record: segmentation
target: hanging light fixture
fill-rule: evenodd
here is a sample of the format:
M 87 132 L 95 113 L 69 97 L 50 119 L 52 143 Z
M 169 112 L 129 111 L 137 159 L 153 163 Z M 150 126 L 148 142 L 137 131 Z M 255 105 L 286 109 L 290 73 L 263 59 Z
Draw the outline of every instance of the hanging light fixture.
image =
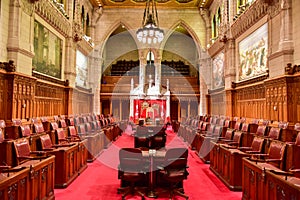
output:
M 158 17 L 155 0 L 146 0 L 146 7 L 145 7 L 143 19 L 142 24 L 142 28 L 139 28 L 136 33 L 138 41 L 144 44 L 155 44 L 159 43 L 163 40 L 164 36 L 164 32 L 163 30 L 159 28 Z

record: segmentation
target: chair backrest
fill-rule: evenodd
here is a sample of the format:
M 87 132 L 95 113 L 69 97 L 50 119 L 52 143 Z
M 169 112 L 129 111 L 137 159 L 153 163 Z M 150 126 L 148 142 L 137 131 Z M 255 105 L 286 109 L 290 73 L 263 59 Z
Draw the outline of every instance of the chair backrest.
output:
M 59 128 L 58 123 L 56 122 L 50 122 L 50 126 L 51 130 L 55 130 Z
M 208 128 L 207 132 L 211 134 L 213 133 L 216 126 L 215 124 L 210 124 L 209 128 Z
M 33 127 L 34 127 L 34 132 L 36 133 L 40 133 L 44 132 L 44 128 L 42 123 L 35 123 Z
M 0 128 L 0 143 L 4 141 L 4 134 L 2 130 L 2 128 Z
M 65 132 L 63 128 L 59 128 L 55 130 L 57 137 L 58 141 L 61 140 L 66 139 Z
M 26 137 L 31 135 L 32 133 L 31 132 L 30 125 L 28 124 L 24 125 L 20 125 L 19 128 L 20 132 L 22 136 L 22 137 Z
M 230 120 L 228 118 L 226 121 L 225 119 L 224 127 L 225 127 L 229 128 L 230 126 Z
M 86 123 L 85 124 L 85 128 L 87 133 L 93 132 L 92 131 L 92 127 L 90 123 L 88 122 Z
M 188 153 L 188 149 L 186 148 L 172 148 L 167 150 L 164 160 L 164 168 L 168 170 L 169 169 L 185 169 L 187 166 Z
M 225 135 L 225 139 L 227 140 L 231 140 L 234 133 L 234 130 L 232 129 L 227 129 Z
M 300 146 L 300 132 L 298 132 L 295 142 L 296 147 L 297 146 Z
M 136 130 L 136 134 L 140 136 L 148 136 L 148 128 L 144 126 L 137 126 Z
M 143 171 L 145 162 L 144 161 L 141 149 L 137 148 L 121 148 L 119 151 L 119 155 L 120 167 L 123 172 L 139 172 Z
M 30 156 L 30 147 L 29 143 L 27 139 L 23 138 L 24 139 L 15 140 L 14 143 L 15 150 L 17 158 L 22 157 Z
M 75 125 L 74 120 L 73 116 L 72 118 L 71 116 L 69 119 L 68 117 L 67 123 L 68 121 L 68 126 L 74 126 Z
M 263 137 L 254 137 L 252 143 L 251 148 L 252 146 L 252 151 L 255 151 L 262 152 L 263 144 L 264 146 L 264 141 L 265 141 Z
M 284 142 L 278 141 L 273 140 L 270 145 L 268 153 L 269 155 L 268 159 L 280 159 L 282 160 L 284 156 L 284 153 L 286 145 Z
M 222 132 L 222 128 L 224 127 L 221 126 L 215 126 L 214 130 L 212 135 L 215 136 L 220 136 Z
M 203 123 L 201 129 L 201 131 L 206 131 L 208 126 L 208 123 Z
M 77 126 L 77 132 L 81 134 L 86 134 L 86 132 L 84 124 L 80 124 L 82 125 Z
M 236 130 L 240 130 L 242 126 L 242 122 L 241 121 L 237 121 L 235 124 L 234 129 Z
M 22 124 L 22 120 L 20 119 L 13 119 L 12 122 L 13 126 L 20 126 Z
M 279 140 L 281 136 L 282 129 L 277 127 L 271 127 L 270 131 L 269 132 L 268 137 L 274 139 Z
M 62 128 L 66 128 L 67 126 L 65 119 L 60 119 L 59 122 L 59 127 Z
M 52 148 L 52 142 L 49 135 L 48 134 L 40 136 L 40 138 L 42 149 L 45 149 Z
M 241 131 L 244 132 L 249 132 L 250 131 L 250 127 L 248 123 L 243 123 L 242 126 Z
M 239 147 L 241 143 L 241 139 L 243 134 L 241 131 L 238 131 L 234 132 L 234 133 L 232 141 L 233 139 L 233 141 L 238 143 L 238 145 Z
M 266 134 L 267 126 L 263 125 L 259 125 L 257 129 L 256 134 L 258 136 L 264 136 Z
M 77 136 L 77 132 L 75 126 L 68 126 L 69 134 L 71 136 Z
M 0 120 L 0 127 L 1 129 L 2 127 L 3 131 L 6 126 L 5 121 L 4 120 Z
M 223 119 L 220 119 L 218 125 L 220 126 L 224 126 L 225 122 L 225 118 L 221 118 Z

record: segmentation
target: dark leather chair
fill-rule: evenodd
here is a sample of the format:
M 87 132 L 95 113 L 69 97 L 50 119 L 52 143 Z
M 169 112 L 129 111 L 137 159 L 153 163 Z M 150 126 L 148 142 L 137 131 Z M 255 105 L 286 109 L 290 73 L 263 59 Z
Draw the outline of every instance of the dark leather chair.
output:
M 21 134 L 22 137 L 27 137 L 32 135 L 31 129 L 29 124 L 25 124 L 27 125 L 21 125 L 19 126 L 19 130 Z
M 265 139 L 261 137 L 255 136 L 252 142 L 252 143 L 251 147 L 239 147 L 238 149 L 246 153 L 251 154 L 258 153 L 262 153 L 264 147 Z
M 158 129 L 153 129 L 153 134 L 150 138 L 150 149 L 158 149 L 165 148 L 166 142 L 166 135 L 165 130 L 167 130 L 163 127 L 159 127 Z
M 159 166 L 158 167 L 159 171 L 158 172 L 158 177 L 162 180 L 160 181 L 165 181 L 168 185 L 168 189 L 171 200 L 173 196 L 178 195 L 186 199 L 190 198 L 184 193 L 183 182 L 183 180 L 187 179 L 188 174 L 189 174 L 187 170 L 188 149 L 184 148 L 173 148 L 167 150 L 163 163 Z
M 64 144 L 52 144 L 52 142 L 49 135 L 47 134 L 45 135 L 40 136 L 40 140 L 42 149 L 44 151 L 51 151 L 55 149 L 55 148 L 64 147 L 69 147 L 76 144 L 72 143 Z
M 265 137 L 276 140 L 280 140 L 282 132 L 282 129 L 278 127 L 271 127 L 271 129 L 269 131 L 268 136 Z
M 229 148 L 237 148 L 241 146 L 241 144 L 243 133 L 240 131 L 235 131 L 233 136 L 232 140 L 231 140 L 224 142 L 223 143 L 225 144 L 220 144 L 223 146 Z
M 120 163 L 118 167 L 118 179 L 119 179 L 124 182 L 128 182 L 130 186 L 120 188 L 118 189 L 118 193 L 123 192 L 122 195 L 122 199 L 126 199 L 124 198 L 129 194 L 130 194 L 134 195 L 135 193 L 139 194 L 142 198 L 143 199 L 145 199 L 145 195 L 142 190 L 134 185 L 138 182 L 141 181 L 145 181 L 147 178 L 147 168 L 148 164 L 144 159 L 141 150 L 137 148 L 122 148 L 119 152 L 119 157 Z
M 289 169 L 289 172 L 293 173 L 297 178 L 300 178 L 300 160 L 298 156 L 299 156 L 300 152 L 300 124 L 298 123 L 296 124 L 295 125 L 295 129 L 298 133 L 295 141 L 293 145 L 293 165 L 291 169 Z
M 284 160 L 286 144 L 285 142 L 277 141 L 278 140 L 273 140 L 271 143 L 267 154 L 253 154 L 251 158 L 253 160 L 260 162 L 265 162 L 270 164 L 274 166 L 283 170 L 284 168 Z
M 134 135 L 134 147 L 137 148 L 141 147 L 148 148 L 150 147 L 150 139 L 148 131 L 148 128 L 144 126 L 137 126 L 136 133 Z
M 69 136 L 70 141 L 74 142 L 78 142 L 82 140 L 81 139 L 78 134 L 76 129 L 75 126 L 68 126 L 68 130 Z
M 31 151 L 29 143 L 27 139 L 26 138 L 22 138 L 14 141 L 14 145 L 16 156 L 17 161 L 17 165 L 19 165 L 29 160 L 39 160 L 43 159 L 47 157 L 47 153 L 43 151 Z

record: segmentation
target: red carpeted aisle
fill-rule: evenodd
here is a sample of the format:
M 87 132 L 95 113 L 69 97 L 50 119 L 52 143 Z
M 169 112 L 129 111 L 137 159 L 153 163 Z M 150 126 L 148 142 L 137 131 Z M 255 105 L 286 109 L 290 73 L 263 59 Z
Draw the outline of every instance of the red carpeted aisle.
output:
M 126 134 L 124 134 L 99 156 L 99 158 L 92 163 L 88 164 L 88 168 L 70 185 L 65 189 L 55 189 L 55 196 L 56 200 L 101 200 L 121 200 L 121 195 L 116 193 L 120 183 L 117 177 L 117 168 L 119 161 L 118 154 L 120 147 L 133 147 L 133 137 Z M 231 192 L 209 169 L 209 165 L 203 163 L 193 151 L 190 151 L 188 161 L 189 169 L 188 167 L 189 174 L 188 179 L 184 181 L 185 192 L 189 195 L 189 200 L 209 199 L 232 200 L 241 199 L 241 192 Z M 173 133 L 169 133 L 167 139 L 167 148 L 185 146 L 185 143 Z M 161 194 L 158 199 L 168 199 L 167 194 Z M 129 196 L 125 199 L 141 199 L 139 196 Z M 184 199 L 179 196 L 174 199 Z

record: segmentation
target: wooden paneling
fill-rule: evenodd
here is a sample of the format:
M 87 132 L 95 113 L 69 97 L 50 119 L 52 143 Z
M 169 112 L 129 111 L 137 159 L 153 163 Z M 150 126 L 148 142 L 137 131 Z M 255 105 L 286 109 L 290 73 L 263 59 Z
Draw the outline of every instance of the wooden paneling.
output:
M 15 72 L 6 72 L 2 70 L 0 72 L 0 119 L 9 120 L 18 118 L 23 119 L 42 116 L 65 115 L 76 113 L 88 113 L 92 112 L 93 100 L 93 95 L 91 90 L 78 89 L 74 89 L 68 86 L 65 82 L 56 80 L 56 79 L 51 82 L 51 77 L 46 80 L 39 79 L 43 76 L 39 74 L 39 78 L 29 76 Z

